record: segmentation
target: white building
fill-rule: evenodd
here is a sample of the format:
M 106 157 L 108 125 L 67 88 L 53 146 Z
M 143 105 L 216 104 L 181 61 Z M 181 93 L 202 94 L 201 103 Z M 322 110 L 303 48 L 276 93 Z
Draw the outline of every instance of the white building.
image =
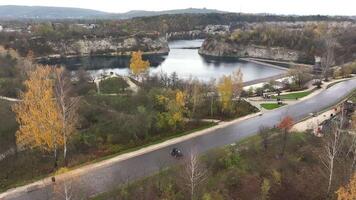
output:
M 4 31 L 3 30 L 3 28 L 0 24 L 0 32 Z

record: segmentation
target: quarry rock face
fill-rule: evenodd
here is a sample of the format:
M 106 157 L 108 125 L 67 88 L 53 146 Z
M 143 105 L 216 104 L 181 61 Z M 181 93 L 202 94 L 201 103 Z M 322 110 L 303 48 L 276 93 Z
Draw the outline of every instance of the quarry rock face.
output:
M 203 46 L 199 49 L 199 53 L 204 56 L 217 57 L 233 57 L 238 58 L 249 57 L 270 59 L 275 60 L 294 61 L 298 61 L 301 53 L 300 51 L 288 49 L 283 47 L 270 47 L 254 45 L 241 45 L 231 42 L 222 40 L 218 40 L 213 38 L 209 38 L 204 41 Z
M 131 37 L 119 38 L 110 37 L 106 38 L 94 38 L 86 39 L 88 38 L 65 40 L 67 41 L 47 41 L 46 44 L 51 50 L 49 55 L 43 55 L 49 57 L 70 57 L 96 55 L 130 55 L 132 51 L 141 51 L 145 54 L 160 55 L 165 55 L 169 53 L 169 49 L 168 42 L 165 37 Z

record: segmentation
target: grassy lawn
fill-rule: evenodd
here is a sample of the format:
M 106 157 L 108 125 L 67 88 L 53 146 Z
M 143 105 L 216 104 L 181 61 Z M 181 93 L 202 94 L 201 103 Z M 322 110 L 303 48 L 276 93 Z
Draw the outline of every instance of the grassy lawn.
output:
M 271 103 L 263 103 L 261 104 L 260 104 L 264 109 L 271 110 L 281 107 L 287 104 L 283 104 Z
M 282 95 L 280 95 L 279 98 L 284 99 L 299 99 L 309 95 L 316 90 L 314 89 L 310 91 L 298 92 Z M 278 97 L 278 96 L 274 96 L 271 98 L 277 99 Z

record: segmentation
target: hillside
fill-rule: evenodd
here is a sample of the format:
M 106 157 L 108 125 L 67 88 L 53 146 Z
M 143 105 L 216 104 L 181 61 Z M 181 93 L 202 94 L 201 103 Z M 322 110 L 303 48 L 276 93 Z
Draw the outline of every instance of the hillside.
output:
M 104 12 L 94 10 L 77 8 L 57 7 L 34 6 L 19 6 L 7 5 L 5 6 L 0 6 L 0 18 L 5 19 L 55 19 L 78 18 L 76 19 L 84 18 L 88 18 L 96 16 L 101 16 L 109 14 Z
M 159 15 L 172 14 L 191 14 L 214 13 L 225 13 L 222 11 L 207 9 L 190 8 L 186 9 L 181 9 L 162 11 L 151 11 L 135 10 L 124 13 L 111 13 L 88 9 L 77 8 L 63 7 L 56 7 L 34 6 L 25 6 L 7 5 L 5 6 L 0 6 L 0 18 L 3 19 L 88 19 L 92 18 L 113 19 L 127 19 L 137 17 L 155 16 Z

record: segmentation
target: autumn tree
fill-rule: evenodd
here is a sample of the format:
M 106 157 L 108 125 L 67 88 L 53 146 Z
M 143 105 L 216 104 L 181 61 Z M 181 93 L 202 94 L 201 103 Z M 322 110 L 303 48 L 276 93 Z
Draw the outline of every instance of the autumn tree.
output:
M 149 68 L 150 64 L 149 61 L 144 61 L 142 58 L 142 52 L 140 51 L 136 51 L 138 52 L 132 52 L 131 58 L 130 61 L 130 69 L 132 74 L 136 77 L 142 77 L 146 73 Z
M 293 81 L 293 83 L 299 88 L 297 89 L 302 89 L 304 84 L 309 80 L 311 79 L 310 71 L 307 67 L 298 65 L 295 66 L 289 69 L 288 73 L 291 77 Z
M 199 108 L 201 108 L 203 104 L 205 99 L 205 95 L 204 86 L 202 83 L 195 79 L 193 80 L 191 80 L 185 84 L 185 89 L 184 89 L 187 95 L 187 99 L 189 103 L 188 105 L 191 111 L 190 113 L 190 117 L 195 119 L 199 117 Z
M 61 130 L 63 141 L 63 155 L 65 164 L 67 164 L 67 152 L 68 148 L 67 147 L 69 138 L 73 135 L 76 129 L 76 124 L 78 120 L 77 109 L 78 109 L 79 97 L 71 97 L 71 91 L 72 89 L 70 79 L 64 68 L 55 68 L 55 92 L 57 103 L 59 110 L 60 119 L 62 130 Z
M 54 83 L 51 74 L 51 68 L 48 66 L 37 66 L 35 70 L 29 73 L 29 78 L 25 82 L 26 91 L 20 95 L 21 101 L 13 106 L 13 110 L 16 114 L 16 119 L 19 124 L 19 129 L 16 133 L 16 142 L 20 148 L 38 148 L 45 151 L 54 153 L 55 167 L 57 167 L 57 149 L 63 145 L 62 125 L 61 120 L 60 112 L 55 100 L 54 99 L 55 97 L 53 89 Z
M 241 93 L 243 90 L 243 76 L 242 72 L 240 68 L 237 69 L 237 70 L 233 72 L 231 78 L 233 86 L 233 98 L 239 98 L 241 94 Z
M 263 200 L 267 200 L 269 198 L 269 194 L 271 187 L 271 185 L 269 179 L 265 178 L 263 178 L 263 181 L 261 187 L 261 199 Z
M 289 132 L 293 126 L 294 125 L 294 121 L 292 117 L 290 116 L 285 116 L 278 125 L 278 128 L 283 131 L 283 141 L 282 146 L 281 157 L 283 157 L 285 152 L 287 140 Z
M 356 173 L 354 173 L 350 180 L 350 182 L 345 186 L 340 187 L 337 191 L 337 200 L 354 200 L 356 197 Z
M 220 81 L 217 87 L 220 98 L 222 109 L 224 111 L 230 111 L 231 109 L 232 100 L 233 94 L 233 83 L 231 77 L 232 76 L 223 76 L 220 80 Z
M 174 130 L 178 127 L 176 126 L 183 124 L 184 120 L 184 114 L 186 110 L 185 101 L 186 101 L 186 97 L 185 93 L 179 90 L 175 91 L 168 91 L 167 94 L 161 94 L 156 96 L 156 102 L 159 107 L 161 107 L 161 111 L 157 115 L 157 126 L 160 128 L 165 129 L 171 128 Z

